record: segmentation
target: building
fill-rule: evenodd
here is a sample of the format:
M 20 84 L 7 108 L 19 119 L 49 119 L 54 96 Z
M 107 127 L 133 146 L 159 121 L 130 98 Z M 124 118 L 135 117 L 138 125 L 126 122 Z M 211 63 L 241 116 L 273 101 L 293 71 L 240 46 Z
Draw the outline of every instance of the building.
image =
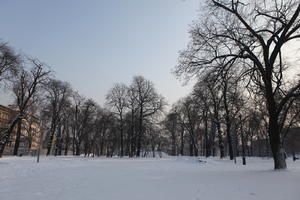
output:
M 291 155 L 296 154 L 300 155 L 300 127 L 296 127 L 289 129 L 289 130 L 284 141 L 284 148 L 287 155 L 288 156 L 293 156 Z M 269 144 L 269 140 L 267 139 L 257 139 L 252 142 L 253 155 L 256 156 L 272 156 L 271 148 Z
M 9 127 L 9 123 L 11 122 L 11 118 L 12 120 L 16 115 L 17 114 L 15 110 L 11 109 L 11 108 L 0 105 L 0 127 L 1 133 L 3 129 L 5 129 Z
M 21 155 L 35 155 L 37 151 L 39 146 L 39 142 L 41 133 L 37 117 L 31 114 L 27 114 L 25 118 L 26 119 L 22 119 L 21 128 L 21 135 L 19 149 L 18 154 Z M 0 105 L 0 138 L 2 138 L 5 131 L 10 125 L 17 114 L 18 113 L 16 108 L 11 106 L 7 107 Z M 12 155 L 14 149 L 17 130 L 17 124 L 11 135 L 8 143 L 7 143 L 4 151 L 4 155 Z
M 300 154 L 300 127 L 294 127 L 296 128 L 291 128 L 288 133 L 284 144 L 286 152 L 288 155 L 299 154 Z
M 17 114 L 17 112 L 11 108 L 0 105 L 0 140 L 3 140 L 4 138 L 4 132 L 8 129 L 10 124 L 11 124 L 12 120 Z M 6 145 L 10 145 L 10 143 Z

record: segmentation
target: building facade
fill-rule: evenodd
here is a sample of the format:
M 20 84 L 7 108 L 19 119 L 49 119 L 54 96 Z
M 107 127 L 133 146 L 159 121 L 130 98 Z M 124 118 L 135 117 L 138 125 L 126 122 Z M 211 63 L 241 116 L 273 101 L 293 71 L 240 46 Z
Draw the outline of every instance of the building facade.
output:
M 39 145 L 40 138 L 41 132 L 38 122 L 38 118 L 30 113 L 26 115 L 26 116 L 21 122 L 21 135 L 19 148 L 18 153 L 18 155 L 35 155 L 37 152 Z M 0 138 L 4 137 L 4 133 L 8 128 L 18 113 L 16 108 L 9 106 L 8 107 L 0 105 Z M 13 155 L 13 151 L 14 149 L 18 125 L 16 125 L 10 137 L 9 141 L 6 145 L 4 152 L 4 155 Z

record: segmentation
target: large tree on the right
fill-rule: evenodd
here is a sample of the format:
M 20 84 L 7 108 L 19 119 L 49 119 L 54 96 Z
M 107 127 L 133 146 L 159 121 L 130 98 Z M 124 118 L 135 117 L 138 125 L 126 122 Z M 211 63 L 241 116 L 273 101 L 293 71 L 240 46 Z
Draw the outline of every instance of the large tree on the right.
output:
M 283 147 L 283 130 L 287 122 L 287 118 L 290 108 L 295 101 L 299 101 L 300 93 L 300 81 L 299 76 L 292 80 L 288 78 L 290 69 L 298 67 L 285 60 L 286 50 L 289 45 L 297 45 L 297 39 L 300 39 L 300 0 L 207 0 L 205 6 L 205 12 L 201 15 L 199 20 L 192 25 L 190 30 L 191 40 L 187 48 L 181 52 L 179 59 L 179 63 L 176 67 L 175 72 L 178 76 L 184 76 L 189 77 L 193 75 L 201 76 L 213 71 L 222 78 L 222 75 L 233 70 L 238 77 L 246 83 L 251 92 L 262 96 L 265 100 L 264 103 L 268 112 L 268 133 L 273 156 L 275 169 L 286 169 L 285 155 Z

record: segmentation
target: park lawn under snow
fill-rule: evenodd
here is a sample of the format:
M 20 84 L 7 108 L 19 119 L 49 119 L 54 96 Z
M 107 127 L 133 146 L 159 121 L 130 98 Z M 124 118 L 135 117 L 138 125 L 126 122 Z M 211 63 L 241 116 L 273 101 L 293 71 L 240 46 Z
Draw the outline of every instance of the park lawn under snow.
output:
M 268 159 L 253 158 L 248 161 L 248 166 L 242 166 L 239 159 L 236 165 L 229 160 L 205 159 L 206 163 L 200 163 L 194 158 L 185 157 L 156 159 L 150 158 L 139 159 L 117 158 L 108 159 L 104 158 L 48 157 L 42 157 L 39 164 L 35 163 L 35 158 L 29 157 L 8 157 L 0 159 L 0 200 L 7 200 L 128 200 L 259 200 L 300 200 L 300 161 L 296 162 L 288 161 L 288 170 L 274 172 L 272 160 Z

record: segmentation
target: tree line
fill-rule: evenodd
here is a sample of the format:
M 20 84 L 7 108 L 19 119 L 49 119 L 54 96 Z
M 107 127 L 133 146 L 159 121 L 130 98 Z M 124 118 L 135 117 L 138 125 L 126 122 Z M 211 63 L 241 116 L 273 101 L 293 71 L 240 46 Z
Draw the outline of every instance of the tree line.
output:
M 44 135 L 42 143 L 43 147 L 47 149 L 46 155 L 67 155 L 70 151 L 73 155 L 98 156 L 135 156 L 139 157 L 144 153 L 150 150 L 154 151 L 161 148 L 160 131 L 160 127 L 159 122 L 163 115 L 163 111 L 166 104 L 165 100 L 156 90 L 153 83 L 141 76 L 134 76 L 130 85 L 126 85 L 122 83 L 115 84 L 108 93 L 106 97 L 106 102 L 103 108 L 92 99 L 84 97 L 74 90 L 69 83 L 56 79 L 48 66 L 37 59 L 29 58 L 15 53 L 12 48 L 5 43 L 1 43 L 0 54 L 1 63 L 0 74 L 2 86 L 5 86 L 7 90 L 11 91 L 14 99 L 12 103 L 16 109 L 17 114 L 11 121 L 8 128 L 1 132 L 0 156 L 2 156 L 6 144 L 10 141 L 14 130 L 16 130 L 13 155 L 18 155 L 19 146 L 22 133 L 22 123 L 30 121 L 33 115 L 39 120 L 39 126 Z M 28 148 L 32 142 L 33 136 L 27 138 L 29 141 Z
M 205 4 L 205 8 L 200 17 L 191 27 L 189 31 L 191 40 L 187 48 L 180 53 L 179 62 L 174 71 L 177 76 L 189 79 L 194 76 L 198 82 L 195 87 L 192 99 L 201 99 L 200 105 L 189 104 L 191 97 L 186 99 L 183 103 L 188 120 L 189 134 L 193 137 L 195 126 L 189 115 L 194 115 L 190 110 L 199 109 L 204 126 L 204 136 L 208 148 L 212 138 L 217 137 L 222 156 L 223 142 L 220 131 L 226 135 L 229 153 L 232 160 L 234 150 L 233 146 L 234 139 L 230 133 L 238 120 L 242 125 L 249 124 L 248 129 L 263 129 L 269 142 L 274 162 L 274 169 L 286 169 L 284 143 L 287 130 L 297 122 L 299 123 L 299 108 L 300 86 L 299 75 L 291 77 L 298 67 L 296 63 L 287 62 L 287 49 L 296 45 L 300 35 L 300 3 L 296 0 L 259 0 L 255 1 L 241 0 L 207 0 Z M 217 130 L 207 136 L 206 132 L 213 128 Z M 192 140 L 192 145 L 196 150 L 198 145 Z M 251 130 L 248 135 L 255 134 Z M 202 111 L 201 106 L 207 108 Z M 222 122 L 223 128 L 219 129 Z M 255 121 L 252 116 L 256 117 Z
M 269 150 L 273 157 L 275 169 L 286 169 L 284 144 L 290 128 L 299 126 L 299 105 L 300 89 L 299 74 L 290 79 L 292 70 L 297 71 L 297 66 L 287 61 L 287 49 L 291 43 L 296 44 L 300 36 L 300 3 L 296 0 L 259 0 L 255 1 L 227 0 L 207 0 L 199 19 L 192 24 L 190 30 L 190 42 L 185 50 L 180 52 L 178 65 L 174 69 L 175 75 L 187 81 L 194 79 L 196 83 L 191 94 L 175 103 L 168 112 L 163 112 L 166 105 L 164 98 L 158 94 L 152 82 L 141 76 L 133 77 L 131 84 L 118 83 L 113 86 L 106 96 L 106 103 L 102 108 L 94 100 L 85 98 L 72 89 L 70 84 L 56 79 L 46 65 L 36 59 L 26 58 L 16 54 L 6 43 L 0 43 L 0 80 L 2 84 L 8 86 L 14 94 L 15 102 L 19 113 L 5 132 L 1 133 L 0 156 L 13 130 L 17 126 L 17 134 L 14 153 L 17 154 L 20 135 L 19 127 L 28 112 L 37 113 L 41 121 L 41 125 L 46 135 L 43 145 L 47 147 L 47 154 L 62 155 L 70 150 L 76 155 L 139 156 L 148 151 L 166 151 L 173 155 L 210 156 L 218 155 L 222 158 L 228 155 L 232 159 L 241 154 L 254 155 L 257 148 L 254 144 L 260 141 L 268 141 L 259 145 Z

